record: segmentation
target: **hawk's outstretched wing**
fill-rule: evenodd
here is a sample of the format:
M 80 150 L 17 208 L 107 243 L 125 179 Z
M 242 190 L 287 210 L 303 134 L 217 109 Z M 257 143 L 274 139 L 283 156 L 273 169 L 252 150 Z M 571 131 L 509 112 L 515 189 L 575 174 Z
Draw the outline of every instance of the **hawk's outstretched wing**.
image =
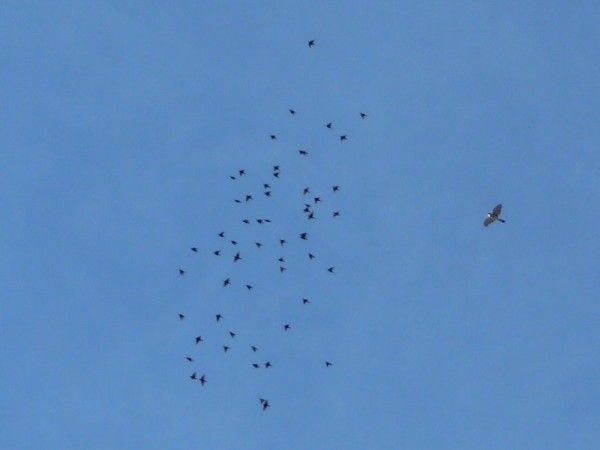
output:
M 493 215 L 497 217 L 498 216 L 500 215 L 502 208 L 502 204 L 499 204 L 495 206 L 492 212 Z
M 495 219 L 490 218 L 492 217 L 487 216 L 483 223 L 484 226 L 486 227 L 495 221 L 493 220 Z

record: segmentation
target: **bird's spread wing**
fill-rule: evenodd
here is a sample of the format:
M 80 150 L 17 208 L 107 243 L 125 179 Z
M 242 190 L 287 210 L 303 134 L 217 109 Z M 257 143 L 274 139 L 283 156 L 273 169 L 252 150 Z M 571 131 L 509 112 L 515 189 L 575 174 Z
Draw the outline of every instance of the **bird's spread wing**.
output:
M 486 227 L 491 224 L 494 220 L 490 217 L 489 216 L 484 220 L 483 225 Z
M 502 208 L 502 204 L 499 204 L 495 206 L 492 212 L 493 215 L 498 216 L 500 215 Z

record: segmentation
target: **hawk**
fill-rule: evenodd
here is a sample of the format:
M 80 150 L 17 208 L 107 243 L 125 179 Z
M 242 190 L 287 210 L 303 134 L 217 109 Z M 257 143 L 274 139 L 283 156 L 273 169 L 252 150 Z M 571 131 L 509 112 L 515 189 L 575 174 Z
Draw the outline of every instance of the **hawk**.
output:
M 498 221 L 505 224 L 505 220 L 499 217 L 501 213 L 502 208 L 502 204 L 497 204 L 492 211 L 493 212 L 488 213 L 483 223 L 483 224 L 486 228 L 488 226 L 497 220 Z

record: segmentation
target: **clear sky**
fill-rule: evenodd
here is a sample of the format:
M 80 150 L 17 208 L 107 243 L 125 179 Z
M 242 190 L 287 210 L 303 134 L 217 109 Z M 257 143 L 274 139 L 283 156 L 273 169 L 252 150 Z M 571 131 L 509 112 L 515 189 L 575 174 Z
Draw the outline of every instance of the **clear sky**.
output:
M 0 205 L 0 449 L 477 449 L 600 449 L 599 321 L 600 123 L 599 2 L 374 2 L 158 2 L 7 1 L 0 12 Z M 316 221 L 309 223 L 301 212 L 305 185 L 324 198 Z M 503 203 L 506 223 L 483 228 L 484 215 L 497 203 Z M 232 265 L 233 248 L 215 235 L 221 230 L 238 239 L 244 261 Z M 272 182 L 271 165 L 280 163 L 282 174 L 269 201 L 262 194 L 261 183 Z M 204 388 L 187 378 L 194 369 L 208 376 Z M 244 218 L 269 217 L 272 225 L 242 224 Z M 256 201 L 236 206 L 232 200 L 249 191 Z M 250 362 L 272 360 L 272 369 L 252 370 Z M 288 272 L 280 276 L 276 259 L 285 254 Z M 241 181 L 227 179 L 239 167 L 249 172 Z M 258 397 L 269 398 L 272 408 L 261 412 Z M 278 249 L 277 238 L 288 237 L 289 247 Z M 318 258 L 309 264 L 305 250 L 312 249 Z M 266 242 L 260 252 L 252 247 L 254 239 Z M 226 290 L 220 284 L 227 275 L 234 281 Z M 308 243 L 296 238 L 301 231 L 309 231 Z M 228 342 L 233 350 L 225 356 L 219 347 Z M 219 326 L 213 320 L 217 311 L 226 316 Z M 295 153 L 301 147 L 311 152 L 306 159 Z M 251 294 L 242 289 L 246 281 L 256 286 Z M 198 333 L 206 339 L 202 346 L 193 346 Z M 343 186 L 339 194 L 329 192 L 334 183 Z M 338 219 L 328 217 L 333 208 L 342 211 Z M 220 259 L 209 254 L 220 247 L 224 254 Z

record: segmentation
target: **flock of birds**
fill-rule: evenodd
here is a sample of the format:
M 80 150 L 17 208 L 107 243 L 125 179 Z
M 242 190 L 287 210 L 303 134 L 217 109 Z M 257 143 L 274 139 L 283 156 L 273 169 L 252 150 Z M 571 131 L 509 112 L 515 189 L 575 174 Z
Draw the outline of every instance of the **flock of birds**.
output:
M 313 196 L 309 187 L 300 188 L 305 201 L 302 211 L 308 221 L 317 220 L 316 209 L 322 201 L 321 196 Z M 236 249 L 232 257 L 232 264 L 237 264 L 244 260 L 242 253 L 236 247 L 241 243 L 230 238 L 225 231 L 220 231 L 215 235 L 222 244 L 227 242 Z M 280 165 L 273 165 L 272 170 L 273 181 L 262 183 L 263 196 L 267 199 L 271 197 L 275 186 L 282 173 Z M 505 221 L 499 217 L 502 207 L 499 203 L 486 217 L 484 223 L 486 227 L 492 223 L 498 221 L 504 223 Z M 193 382 L 197 382 L 204 386 L 209 382 L 206 374 L 195 370 L 188 376 Z M 238 204 L 246 204 L 255 200 L 253 194 L 244 194 L 239 198 L 235 198 L 234 202 Z M 248 176 L 246 169 L 239 169 L 235 174 L 229 175 L 229 179 L 235 182 Z M 277 260 L 279 271 L 282 275 L 287 269 L 285 256 L 281 256 Z M 261 364 L 257 362 L 250 364 L 253 369 L 263 368 L 268 369 L 273 365 L 271 361 L 267 361 Z M 263 411 L 268 409 L 271 405 L 269 399 L 259 397 L 260 407 Z M 252 220 L 259 225 L 264 225 L 272 223 L 270 218 L 257 218 Z M 282 248 L 289 244 L 285 238 L 277 238 L 274 244 Z M 197 346 L 205 342 L 203 336 L 199 335 L 190 340 Z M 219 312 L 214 315 L 215 324 L 219 325 L 225 318 L 223 314 Z M 215 257 L 223 257 L 225 252 L 221 249 L 212 250 L 208 251 Z M 235 281 L 229 276 L 222 281 L 222 287 L 227 288 Z M 230 330 L 224 335 L 229 342 L 237 337 L 237 333 Z M 252 243 L 257 252 L 266 244 L 258 239 Z M 303 241 L 309 241 L 309 235 L 306 231 L 298 234 L 297 238 Z M 335 195 L 341 192 L 341 186 L 334 184 L 331 188 L 331 194 Z M 335 209 L 329 212 L 331 218 L 335 219 L 341 216 L 341 211 Z M 292 323 L 282 323 L 282 332 L 289 332 L 292 328 Z M 306 252 L 307 262 L 317 258 L 312 250 Z M 259 352 L 259 346 L 249 344 L 248 348 L 253 354 Z M 297 153 L 302 157 L 308 157 L 310 152 L 301 148 Z M 244 288 L 250 293 L 254 288 L 253 284 L 242 283 Z M 231 345 L 222 345 L 223 354 L 227 354 L 231 349 Z M 334 365 L 330 360 L 325 360 L 322 365 L 327 369 Z M 342 133 L 338 140 L 343 143 L 348 140 L 348 135 Z M 179 275 L 183 277 L 187 274 L 187 270 L 183 268 L 178 268 Z M 325 269 L 330 274 L 335 274 L 335 266 L 330 266 Z M 332 122 L 328 122 L 323 125 L 329 130 L 333 130 L 334 126 Z M 187 316 L 183 313 L 178 313 L 178 321 L 184 321 Z M 367 119 L 367 113 L 361 112 L 357 116 L 363 120 Z M 190 251 L 194 253 L 202 252 L 198 247 L 191 247 Z M 316 45 L 315 40 L 309 40 L 308 45 L 309 49 Z M 277 134 L 270 134 L 269 138 L 272 142 L 277 140 Z M 302 306 L 310 303 L 310 299 L 302 298 Z M 297 112 L 293 109 L 287 110 L 291 116 L 296 116 Z M 244 218 L 241 222 L 247 225 L 251 223 L 250 219 Z M 194 363 L 194 358 L 186 356 L 187 363 Z

